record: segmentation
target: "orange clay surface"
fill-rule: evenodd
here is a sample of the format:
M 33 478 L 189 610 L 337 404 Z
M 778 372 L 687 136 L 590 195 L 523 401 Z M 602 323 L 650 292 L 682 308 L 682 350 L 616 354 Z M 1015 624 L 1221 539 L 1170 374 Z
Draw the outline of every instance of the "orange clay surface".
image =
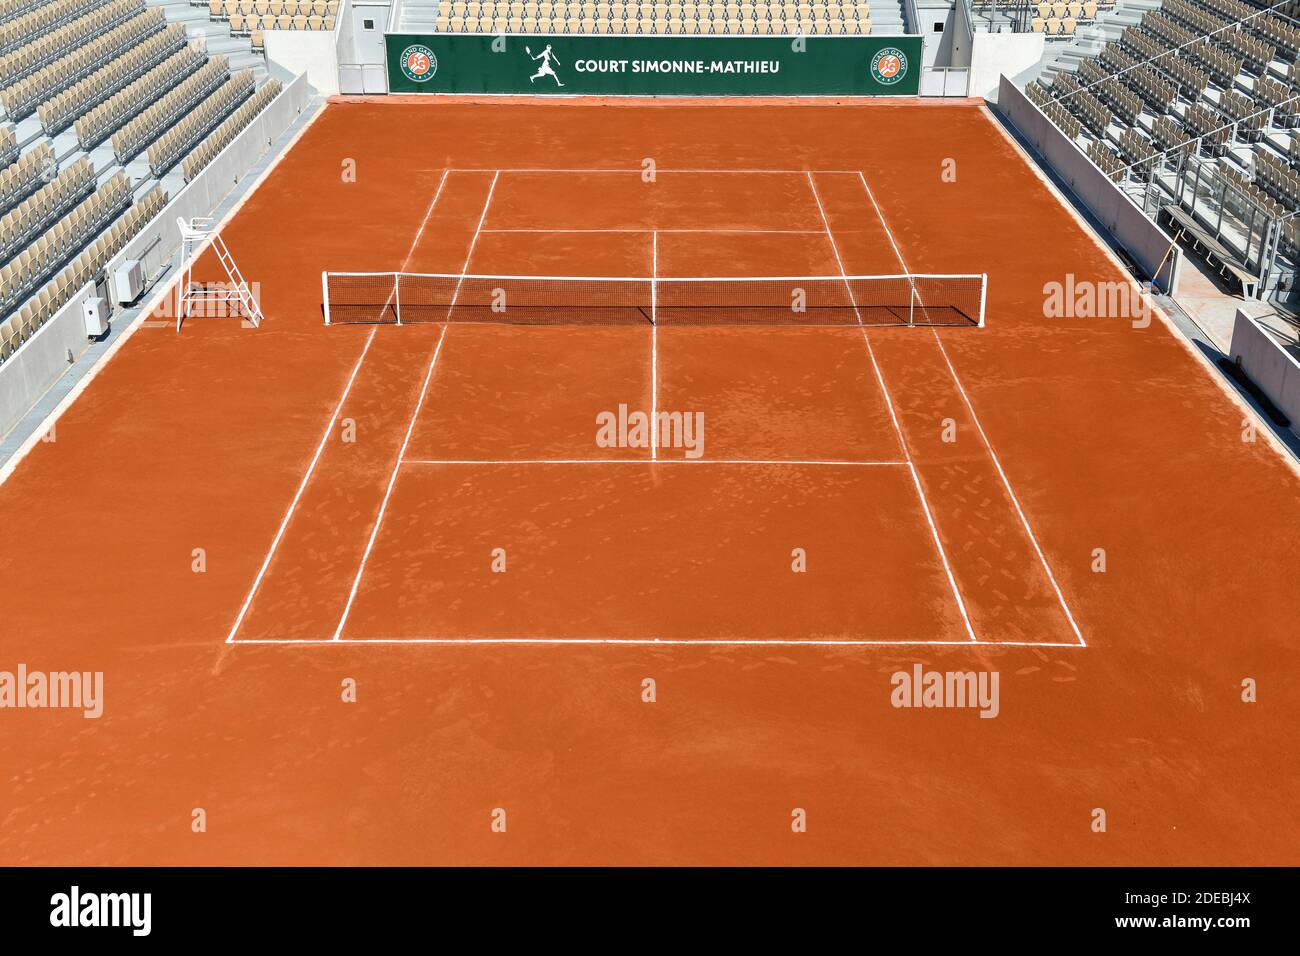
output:
M 1296 615 L 1300 482 L 1268 441 L 1242 442 L 1245 412 L 1160 319 L 1141 330 L 1120 319 L 1044 319 L 1044 282 L 1120 280 L 1119 271 L 979 106 L 444 102 L 332 102 L 223 231 L 246 277 L 260 283 L 266 322 L 257 332 L 220 318 L 140 327 L 0 489 L 0 669 L 104 671 L 105 716 L 30 710 L 0 712 L 0 864 L 1294 864 L 1300 861 Z M 413 271 L 648 276 L 988 272 L 987 329 L 323 326 L 320 271 Z M 595 414 L 619 407 L 705 413 L 704 459 L 595 445 Z M 933 671 L 997 670 L 1001 714 L 892 708 L 890 675 L 918 663 Z M 807 833 L 790 832 L 794 807 L 808 811 Z M 1258 703 L 1240 701 L 1243 679 L 1258 682 Z M 1106 809 L 1107 833 L 1091 832 L 1093 808 Z M 496 807 L 508 811 L 506 834 L 489 829 Z M 340 701 L 344 679 L 357 681 L 357 703 Z M 807 552 L 807 573 L 791 572 L 793 549 Z M 653 185 L 638 174 L 647 156 L 659 167 Z M 507 572 L 491 572 L 494 548 L 505 549 Z M 191 832 L 196 807 L 207 811 L 207 832 Z M 657 702 L 642 702 L 643 679 L 656 681 Z

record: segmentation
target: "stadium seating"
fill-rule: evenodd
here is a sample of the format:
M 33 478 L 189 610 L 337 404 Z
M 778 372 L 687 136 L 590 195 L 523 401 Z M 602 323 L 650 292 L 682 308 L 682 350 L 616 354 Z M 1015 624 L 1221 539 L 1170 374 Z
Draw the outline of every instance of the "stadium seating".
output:
M 19 203 L 38 188 L 50 169 L 56 165 L 54 149 L 46 142 L 40 145 L 0 172 L 0 212 L 6 211 Z
M 18 119 L 34 111 L 37 104 L 98 69 L 103 63 L 164 26 L 165 16 L 157 9 L 149 11 L 137 10 L 136 14 L 115 25 L 78 49 L 68 49 L 65 56 L 52 57 L 42 63 L 22 62 L 24 48 L 0 58 L 0 101 L 10 119 Z M 117 0 L 128 8 L 136 8 L 137 0 Z
M 160 176 L 174 165 L 253 93 L 254 83 L 252 72 L 246 70 L 232 76 L 229 81 L 223 83 L 155 142 L 148 150 L 149 167 L 155 176 Z
M 115 94 L 169 57 L 178 56 L 172 67 L 189 71 L 202 57 L 196 50 L 183 54 L 177 53 L 186 45 L 184 29 L 180 24 L 173 24 L 116 58 L 67 89 L 42 103 L 37 112 L 46 133 L 52 136 L 63 130 L 92 106 Z
M 775 0 L 661 2 L 657 0 L 632 0 L 628 2 L 593 2 L 589 0 L 450 0 L 439 5 L 436 31 L 452 33 L 494 32 L 582 34 L 705 34 L 806 35 L 867 34 L 871 32 L 870 4 L 848 0 L 822 0 L 794 2 Z
M 94 188 L 95 180 L 94 169 L 88 157 L 83 157 L 59 175 L 51 182 L 20 203 L 0 219 L 0 261 L 8 261 L 49 225 L 64 214 Z
M 0 323 L 0 361 L 8 358 L 25 340 L 29 338 L 101 270 L 147 222 L 159 214 L 165 206 L 168 196 L 161 187 L 157 187 L 130 208 L 126 214 L 67 265 L 16 313 Z M 4 270 L 0 268 L 0 295 L 4 294 Z
M 211 19 L 229 21 L 233 33 L 249 36 L 254 49 L 263 47 L 265 31 L 331 30 L 335 28 L 339 4 L 337 0 L 191 0 L 193 5 L 207 7 Z
M 1146 206 L 1151 185 L 1164 176 L 1154 202 L 1181 206 L 1188 213 L 1211 201 L 1229 212 L 1207 211 L 1200 217 L 1223 259 L 1225 249 L 1242 249 L 1243 261 L 1229 263 L 1249 278 L 1255 267 L 1244 262 L 1252 247 L 1259 254 L 1264 222 L 1280 219 L 1284 254 L 1300 258 L 1300 232 L 1293 217 L 1300 212 L 1300 79 L 1300 28 L 1261 1 L 1253 5 L 1236 0 L 1163 0 L 1158 10 L 1148 10 L 1092 56 L 1064 60 L 1047 85 L 1035 81 L 1026 88 L 1028 97 L 1108 175 L 1122 184 L 1132 183 L 1131 195 Z M 1192 155 L 1200 157 L 1194 167 L 1195 189 L 1178 186 Z
M 229 79 L 229 69 L 225 56 L 217 56 L 191 74 L 171 91 L 160 97 L 149 95 L 149 105 L 126 123 L 111 138 L 113 149 L 118 161 L 124 163 L 140 153 L 181 117 Z
M 232 71 L 225 55 L 209 55 L 198 35 L 147 0 L 0 0 L 0 224 L 0 363 L 8 359 L 91 280 L 104 281 L 103 269 L 165 206 L 171 191 L 197 175 L 282 91 L 280 82 L 267 79 L 260 88 L 253 70 Z
M 185 181 L 190 181 L 224 149 L 265 107 L 281 90 L 281 82 L 273 79 L 260 89 L 248 102 L 233 113 L 184 160 L 183 170 Z

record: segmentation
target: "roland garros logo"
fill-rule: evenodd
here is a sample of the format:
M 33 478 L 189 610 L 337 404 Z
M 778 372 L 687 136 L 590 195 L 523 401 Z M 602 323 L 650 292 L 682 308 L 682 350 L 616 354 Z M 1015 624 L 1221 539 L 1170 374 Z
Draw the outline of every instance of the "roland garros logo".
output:
M 906 54 L 896 47 L 884 47 L 877 52 L 870 63 L 870 73 L 874 80 L 883 85 L 894 85 L 901 81 L 906 74 L 908 65 Z
M 408 46 L 402 53 L 400 67 L 404 76 L 413 82 L 422 83 L 431 79 L 436 73 L 438 65 L 436 55 L 426 46 L 419 44 Z

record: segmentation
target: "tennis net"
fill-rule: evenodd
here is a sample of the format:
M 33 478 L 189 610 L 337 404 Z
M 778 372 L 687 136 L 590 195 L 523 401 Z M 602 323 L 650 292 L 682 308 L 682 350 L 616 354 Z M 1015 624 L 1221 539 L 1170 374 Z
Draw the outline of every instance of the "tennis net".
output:
M 325 324 L 378 323 L 494 323 L 532 325 L 594 325 L 651 324 L 670 326 L 744 325 L 869 326 L 983 326 L 987 275 L 914 275 L 697 278 L 645 278 L 326 272 L 322 276 Z

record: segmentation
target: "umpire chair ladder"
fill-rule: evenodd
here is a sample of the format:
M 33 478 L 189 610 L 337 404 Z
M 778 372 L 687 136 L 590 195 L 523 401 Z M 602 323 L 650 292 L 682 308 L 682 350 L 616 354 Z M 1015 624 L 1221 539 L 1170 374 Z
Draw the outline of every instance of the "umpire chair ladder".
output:
M 182 282 L 178 287 L 178 304 L 175 328 L 180 331 L 183 320 L 195 303 L 219 302 L 224 303 L 237 303 L 236 312 L 242 311 L 246 320 L 255 328 L 260 327 L 263 315 L 239 269 L 220 234 L 214 228 L 215 220 L 207 216 L 187 221 L 178 216 L 177 221 L 181 233 L 183 270 Z M 204 284 L 193 281 L 192 273 L 197 254 L 209 241 L 229 281 L 214 288 L 212 284 Z

